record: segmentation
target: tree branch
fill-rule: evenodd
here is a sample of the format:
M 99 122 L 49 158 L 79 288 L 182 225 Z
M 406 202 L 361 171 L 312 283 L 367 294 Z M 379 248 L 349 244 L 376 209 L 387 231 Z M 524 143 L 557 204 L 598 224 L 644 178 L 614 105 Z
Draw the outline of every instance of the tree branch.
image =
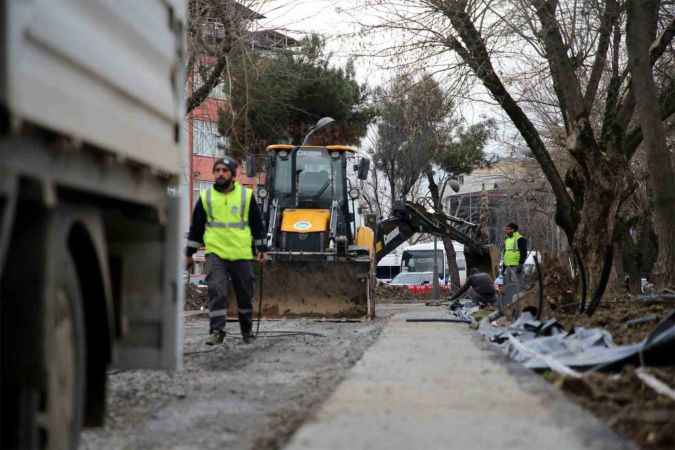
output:
M 656 63 L 675 36 L 675 16 L 664 30 L 656 39 L 650 47 L 650 61 L 652 66 Z M 624 98 L 624 100 L 618 109 L 617 116 L 619 119 L 619 124 L 624 127 L 627 127 L 631 119 L 635 109 L 635 99 L 633 93 L 633 88 L 632 83 L 629 82 L 629 89 Z M 634 148 L 633 150 L 630 154 L 634 153 Z M 638 144 L 641 140 L 641 137 Z
M 652 65 L 654 65 L 658 59 L 662 56 L 665 50 L 675 36 L 675 17 L 673 17 L 668 25 L 656 39 L 654 43 L 650 47 L 650 60 Z
M 219 57 L 211 72 L 205 82 L 198 88 L 194 91 L 186 101 L 186 110 L 188 114 L 195 108 L 201 104 L 209 95 L 210 93 L 218 83 L 221 77 L 221 76 L 227 65 L 227 54 Z
M 577 222 L 574 204 L 565 187 L 563 181 L 538 132 L 530 120 L 506 89 L 491 63 L 490 58 L 483 40 L 460 2 L 454 1 L 434 2 L 435 7 L 450 19 L 453 26 L 466 45 L 466 49 L 453 35 L 447 38 L 449 48 L 457 52 L 470 67 L 487 89 L 501 106 L 519 131 L 533 153 L 552 188 L 557 200 L 556 220 L 571 240 L 575 231 Z
M 659 95 L 659 105 L 661 112 L 660 116 L 661 121 L 665 121 L 675 113 L 675 82 L 671 82 L 669 88 Z M 632 158 L 637 149 L 642 142 L 643 138 L 643 133 L 641 127 L 635 127 L 627 133 L 624 143 L 624 153 L 628 159 Z
M 607 0 L 604 13 L 601 22 L 599 32 L 600 32 L 597 50 L 585 96 L 584 101 L 587 110 L 590 111 L 595 100 L 605 64 L 609 47 L 611 34 L 618 17 L 618 6 L 616 0 Z
M 567 49 L 562 38 L 552 3 L 539 0 L 535 2 L 536 13 L 542 25 L 542 34 L 556 93 L 562 102 L 563 99 L 568 112 L 568 137 L 567 148 L 585 173 L 586 178 L 591 177 L 591 165 L 596 161 L 605 158 L 596 141 L 594 132 L 589 116 L 589 110 L 586 106 L 581 91 L 580 84 L 573 65 L 567 54 Z
M 602 122 L 601 137 L 602 141 L 606 142 L 612 128 L 616 126 L 617 120 L 616 121 L 617 105 L 619 100 L 620 90 L 625 74 L 619 76 L 619 59 L 620 45 L 622 37 L 619 24 L 615 22 L 613 34 L 611 75 L 607 90 L 607 97 L 605 103 L 605 109 Z
M 562 93 L 568 111 L 570 124 L 574 124 L 581 117 L 586 115 L 586 110 L 578 81 L 561 35 L 555 16 L 555 10 L 551 1 L 547 2 L 539 0 L 535 4 L 536 12 L 542 25 L 542 32 L 548 60 L 556 90 Z

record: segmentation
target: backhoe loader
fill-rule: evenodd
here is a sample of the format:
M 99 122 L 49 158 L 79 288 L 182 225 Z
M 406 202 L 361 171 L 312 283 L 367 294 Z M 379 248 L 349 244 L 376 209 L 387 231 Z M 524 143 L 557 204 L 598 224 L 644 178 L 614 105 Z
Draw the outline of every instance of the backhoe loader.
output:
M 479 267 L 494 274 L 497 251 L 480 241 L 478 226 L 458 218 L 435 212 L 415 203 L 401 202 L 396 205 L 390 218 L 366 225 L 356 226 L 354 204 L 360 194 L 347 175 L 348 170 L 355 170 L 358 179 L 366 179 L 370 160 L 357 157 L 353 149 L 343 146 L 308 146 L 272 145 L 267 148 L 266 183 L 258 187 L 256 194 L 262 207 L 263 217 L 266 224 L 270 263 L 264 266 L 263 285 L 264 301 L 261 315 L 268 317 L 326 317 L 359 318 L 374 316 L 375 265 L 378 261 L 416 233 L 427 233 L 450 238 L 465 245 L 467 265 Z
M 272 145 L 267 148 L 266 184 L 258 187 L 256 194 L 262 207 L 263 217 L 267 227 L 267 239 L 269 263 L 264 266 L 263 279 L 264 300 L 262 314 L 267 317 L 372 317 L 374 313 L 374 230 L 364 225 L 356 227 L 354 202 L 359 198 L 359 192 L 347 175 L 348 169 L 355 169 L 361 180 L 367 176 L 370 160 L 363 158 L 356 165 L 357 158 L 352 148 L 343 146 L 308 146 Z
M 256 313 L 266 317 L 306 317 L 373 318 L 375 313 L 375 270 L 377 262 L 416 233 L 427 233 L 450 238 L 464 244 L 468 266 L 478 266 L 494 275 L 497 251 L 482 242 L 478 226 L 460 219 L 429 210 L 418 204 L 406 202 L 397 202 L 390 218 L 366 225 L 364 220 L 357 226 L 355 202 L 361 197 L 358 187 L 352 184 L 352 179 L 365 180 L 368 175 L 370 160 L 358 156 L 353 148 L 340 145 L 314 146 L 306 144 L 312 134 L 335 121 L 327 117 L 319 120 L 309 132 L 300 146 L 281 144 L 267 146 L 264 183 L 257 187 L 256 196 L 262 208 L 263 220 L 267 229 L 268 263 L 260 268 L 262 304 L 257 305 Z M 251 155 L 247 161 L 249 175 L 255 175 L 255 157 Z M 349 171 L 355 171 L 356 177 L 347 176 Z

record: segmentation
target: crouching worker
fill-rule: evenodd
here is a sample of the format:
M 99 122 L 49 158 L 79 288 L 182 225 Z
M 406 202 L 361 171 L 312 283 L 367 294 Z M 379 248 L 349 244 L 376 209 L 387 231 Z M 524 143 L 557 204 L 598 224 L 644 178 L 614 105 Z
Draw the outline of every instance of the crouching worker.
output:
M 204 244 L 206 256 L 210 334 L 207 345 L 222 344 L 225 338 L 228 287 L 231 281 L 237 299 L 239 324 L 244 342 L 248 343 L 254 336 L 252 332 L 253 299 L 255 280 L 252 263 L 256 252 L 258 261 L 264 261 L 266 248 L 264 242 L 265 233 L 261 217 L 252 192 L 235 181 L 238 163 L 230 157 L 215 160 L 213 171 L 215 182 L 213 186 L 201 193 L 194 210 L 186 252 L 188 269 L 192 264 L 192 255 Z
M 466 293 L 465 297 L 470 298 L 476 302 L 482 304 L 494 304 L 496 301 L 496 293 L 494 283 L 490 275 L 475 268 L 471 268 L 469 272 L 470 275 L 464 285 L 448 300 L 451 302 L 461 297 Z

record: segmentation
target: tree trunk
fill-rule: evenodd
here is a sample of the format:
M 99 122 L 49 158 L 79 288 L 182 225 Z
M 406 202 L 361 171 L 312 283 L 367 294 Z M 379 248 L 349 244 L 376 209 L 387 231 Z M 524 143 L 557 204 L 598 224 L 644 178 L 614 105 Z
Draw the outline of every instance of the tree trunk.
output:
M 627 43 L 632 80 L 635 90 L 639 122 L 642 130 L 644 143 L 646 150 L 649 175 L 647 179 L 648 185 L 653 193 L 654 225 L 658 240 L 658 257 L 652 279 L 658 286 L 671 285 L 675 280 L 675 207 L 675 174 L 671 157 L 667 148 L 664 128 L 658 106 L 658 96 L 652 73 L 649 50 L 655 36 L 658 0 L 630 0 L 628 4 L 627 25 Z
M 443 236 L 442 240 L 446 256 L 446 262 L 451 284 L 451 289 L 455 290 L 460 288 L 460 282 L 459 271 L 456 260 L 456 253 L 451 239 Z M 427 178 L 429 189 L 434 207 L 435 211 L 443 212 L 442 201 L 437 183 L 433 177 L 433 171 L 429 166 L 424 172 Z
M 621 291 L 625 285 L 624 281 L 625 281 L 626 274 L 623 263 L 624 247 L 623 235 L 621 238 L 616 240 L 614 244 L 614 254 L 612 272 L 610 276 L 609 286 Z
M 574 247 L 580 254 L 586 272 L 589 297 L 598 286 L 608 249 L 612 248 L 617 215 L 626 186 L 625 178 L 621 175 L 623 170 L 616 166 L 614 170 L 598 170 L 592 183 L 588 183 L 585 187 L 583 197 L 583 208 L 580 212 L 580 219 L 574 237 Z M 605 165 L 599 160 L 597 166 Z M 614 173 L 609 176 L 603 176 L 603 174 Z
M 398 201 L 395 194 L 396 194 L 396 187 L 395 180 L 392 175 L 388 177 L 390 188 L 391 201 L 390 208 L 390 212 L 393 212 L 394 206 L 397 201 Z
M 458 266 L 456 260 L 456 253 L 451 239 L 447 238 L 443 238 L 442 240 L 444 248 L 446 254 L 446 258 L 449 276 L 451 285 L 450 287 L 452 291 L 456 291 L 460 286 L 460 282 L 459 271 Z

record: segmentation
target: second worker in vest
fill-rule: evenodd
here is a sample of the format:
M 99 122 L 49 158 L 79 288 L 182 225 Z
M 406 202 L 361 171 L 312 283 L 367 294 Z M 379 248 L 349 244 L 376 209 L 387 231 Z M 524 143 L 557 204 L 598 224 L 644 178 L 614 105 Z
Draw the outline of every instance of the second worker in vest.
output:
M 210 334 L 207 345 L 221 344 L 225 338 L 228 287 L 230 279 L 237 299 L 239 324 L 244 342 L 248 343 L 254 337 L 252 330 L 253 300 L 255 279 L 252 262 L 255 258 L 262 263 L 265 257 L 265 232 L 261 216 L 251 190 L 244 187 L 235 181 L 238 163 L 231 158 L 227 157 L 215 161 L 213 168 L 215 182 L 212 187 L 200 193 L 200 197 L 195 206 L 188 238 L 186 253 L 188 267 L 192 265 L 192 257 L 199 247 L 205 246 L 207 275 Z
M 504 229 L 505 235 L 503 255 L 503 265 L 504 285 L 514 283 L 517 285 L 516 291 L 519 291 L 522 286 L 522 278 L 523 266 L 527 257 L 527 241 L 518 231 L 518 225 L 514 223 L 509 223 Z

